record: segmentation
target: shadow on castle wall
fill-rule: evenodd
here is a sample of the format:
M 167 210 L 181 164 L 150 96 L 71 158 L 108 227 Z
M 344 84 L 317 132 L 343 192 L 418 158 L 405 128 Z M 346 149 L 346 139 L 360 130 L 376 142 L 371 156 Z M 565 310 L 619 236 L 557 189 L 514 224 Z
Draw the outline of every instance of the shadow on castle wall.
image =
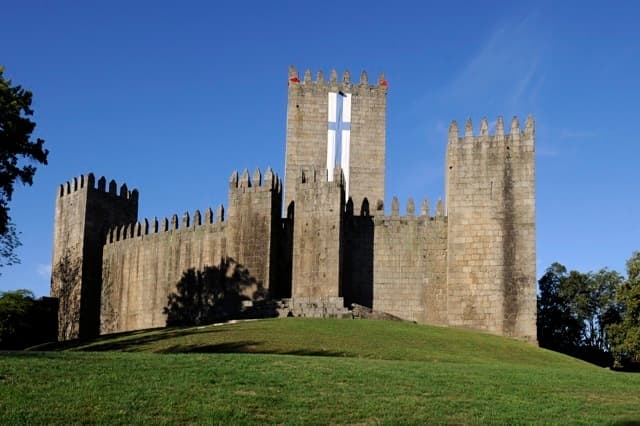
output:
M 269 300 L 267 290 L 250 273 L 246 267 L 227 257 L 221 261 L 219 266 L 208 266 L 200 270 L 192 268 L 184 272 L 181 280 L 177 283 L 175 292 L 169 294 L 167 306 L 162 310 L 167 317 L 166 326 L 175 326 L 201 325 L 241 318 L 261 318 L 274 317 L 278 315 L 274 306 Z
M 368 199 L 364 198 L 358 215 L 354 215 L 354 203 L 350 197 L 345 206 L 345 221 L 343 271 L 343 295 L 346 307 L 354 303 L 371 308 L 373 307 L 373 273 L 374 267 L 373 263 L 374 253 L 374 226 L 373 219 L 370 215 L 370 209 Z
M 52 279 L 54 283 L 54 290 L 52 295 L 58 299 L 59 312 L 63 314 L 58 316 L 58 337 L 63 340 L 69 339 L 78 338 L 80 334 L 81 322 L 81 283 L 80 281 L 81 265 L 78 259 L 72 255 L 69 249 L 67 249 L 55 266 L 52 272 Z

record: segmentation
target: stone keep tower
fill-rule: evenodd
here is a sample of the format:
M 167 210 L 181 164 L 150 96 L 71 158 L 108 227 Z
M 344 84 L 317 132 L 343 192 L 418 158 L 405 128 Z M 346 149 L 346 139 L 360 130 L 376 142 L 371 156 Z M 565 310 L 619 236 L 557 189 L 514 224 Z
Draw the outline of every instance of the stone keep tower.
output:
M 90 173 L 59 186 L 56 202 L 51 290 L 51 296 L 59 298 L 59 314 L 58 327 L 60 340 L 98 336 L 100 320 L 100 297 L 101 293 L 103 249 L 108 231 L 114 226 L 132 223 L 137 220 L 138 200 L 138 190 L 129 191 L 126 184 L 122 185 L 118 195 L 116 182 L 112 180 L 107 190 L 105 177 L 99 178 L 96 189 L 94 175 Z
M 297 181 L 303 172 L 307 174 L 328 169 L 328 177 L 332 178 L 336 167 L 341 168 L 345 181 L 346 198 L 351 197 L 358 212 L 365 196 L 371 206 L 379 200 L 384 200 L 386 106 L 387 84 L 382 73 L 379 77 L 377 85 L 369 85 L 366 72 L 362 72 L 359 83 L 351 83 L 349 71 L 345 71 L 341 82 L 337 82 L 337 72 L 333 69 L 327 83 L 322 72 L 318 71 L 316 81 L 312 81 L 311 71 L 307 70 L 301 82 L 296 69 L 290 66 L 288 88 L 285 195 L 285 208 L 297 199 Z
M 331 298 L 341 298 L 343 290 L 342 281 L 343 255 L 343 225 L 345 201 L 344 196 L 344 180 L 340 168 L 335 168 L 331 180 L 326 169 L 321 172 L 312 172 L 301 176 L 296 183 L 296 207 L 293 238 L 292 297 Z M 343 303 L 342 299 L 338 302 Z
M 512 120 L 509 134 L 505 134 L 503 119 L 498 118 L 494 135 L 489 135 L 487 119 L 482 120 L 479 135 L 474 135 L 471 120 L 466 123 L 463 136 L 459 137 L 457 124 L 452 122 L 449 132 L 446 166 L 446 201 L 448 221 L 447 274 L 447 305 L 449 325 L 469 327 L 531 341 L 536 341 L 536 281 L 534 135 L 534 122 L 531 115 L 526 122 L 524 130 L 520 130 L 517 117 Z
M 263 179 L 260 169 L 256 169 L 251 179 L 247 169 L 240 176 L 236 171 L 231 176 L 229 187 L 229 199 L 227 240 L 229 256 L 250 270 L 263 286 L 274 294 L 278 294 L 280 290 L 277 286 L 282 284 L 277 280 L 278 242 L 282 200 L 281 187 L 281 181 L 272 170 L 268 168 Z

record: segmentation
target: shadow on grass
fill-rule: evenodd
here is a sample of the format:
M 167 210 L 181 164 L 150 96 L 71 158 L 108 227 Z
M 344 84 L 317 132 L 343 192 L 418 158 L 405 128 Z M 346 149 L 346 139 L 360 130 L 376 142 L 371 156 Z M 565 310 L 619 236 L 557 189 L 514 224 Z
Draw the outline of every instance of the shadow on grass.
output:
M 56 359 L 64 358 L 64 354 L 58 352 L 44 351 L 36 351 L 14 350 L 2 350 L 0 353 L 0 358 L 4 357 L 25 358 L 33 358 Z
M 97 342 L 78 348 L 78 350 L 85 351 L 149 351 L 143 346 L 168 339 L 177 338 L 190 335 L 198 334 L 198 331 L 189 326 L 189 328 L 171 329 L 160 331 L 152 334 L 128 338 L 126 337 L 120 340 L 111 340 L 103 343 Z M 207 329 L 205 333 L 214 333 L 220 331 L 216 329 Z
M 165 327 L 158 327 L 139 330 L 107 334 L 102 335 L 98 337 L 90 339 L 77 339 L 62 341 L 49 342 L 30 347 L 25 349 L 27 351 L 56 351 L 72 349 L 84 346 L 93 342 L 98 343 L 102 341 L 114 339 L 124 338 L 128 336 L 133 336 L 150 333 L 150 332 L 159 331 L 161 332 L 168 329 Z
M 134 336 L 142 332 L 128 333 L 119 333 L 118 336 L 123 336 L 122 340 L 103 342 L 98 342 L 85 346 L 81 345 L 88 343 L 78 341 L 64 342 L 65 348 L 56 347 L 55 350 L 39 349 L 32 349 L 28 351 L 0 351 L 0 356 L 31 357 L 58 358 L 63 355 L 60 350 L 69 349 L 81 352 L 148 352 L 149 348 L 143 346 L 166 339 L 220 332 L 222 328 L 208 328 L 200 332 L 192 327 L 188 328 L 172 329 L 138 337 Z M 152 351 L 159 354 L 259 354 L 332 357 L 357 357 L 357 355 L 346 351 L 314 350 L 304 349 L 280 349 L 264 348 L 265 343 L 261 341 L 246 340 L 211 344 L 176 344 Z M 114 334 L 108 337 L 113 338 Z
M 32 347 L 26 351 L 63 351 L 67 350 L 90 351 L 140 351 L 149 350 L 141 346 L 168 339 L 203 333 L 213 333 L 221 330 L 208 328 L 205 331 L 201 332 L 193 327 L 181 327 L 179 328 L 159 328 L 109 334 L 96 339 L 88 340 L 73 340 L 61 342 L 53 342 Z
M 247 341 L 225 342 L 225 343 L 202 345 L 175 345 L 164 349 L 158 352 L 165 354 L 188 353 L 223 353 L 227 354 L 234 353 L 267 354 L 287 355 L 308 356 L 345 357 L 353 357 L 354 355 L 346 352 L 342 352 L 321 350 L 306 350 L 302 349 L 294 350 L 278 350 L 262 348 L 263 342 L 253 341 Z

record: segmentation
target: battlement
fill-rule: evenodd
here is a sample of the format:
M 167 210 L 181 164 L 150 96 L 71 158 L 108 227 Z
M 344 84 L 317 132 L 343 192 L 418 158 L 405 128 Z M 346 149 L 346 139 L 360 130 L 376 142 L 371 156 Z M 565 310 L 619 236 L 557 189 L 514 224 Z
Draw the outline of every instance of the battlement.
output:
M 289 66 L 289 87 L 307 87 L 312 86 L 326 88 L 351 88 L 355 89 L 359 87 L 363 88 L 378 89 L 387 89 L 388 85 L 383 72 L 380 73 L 377 80 L 377 84 L 373 85 L 369 84 L 367 71 L 363 70 L 360 75 L 360 79 L 358 83 L 351 83 L 351 74 L 347 69 L 343 72 L 341 82 L 338 81 L 338 73 L 336 69 L 332 69 L 329 75 L 329 81 L 325 80 L 324 72 L 321 70 L 317 71 L 315 80 L 312 79 L 312 72 L 309 68 L 304 72 L 302 81 L 300 78 L 298 72 L 294 66 Z
M 166 217 L 160 220 L 156 217 L 152 220 L 145 218 L 144 220 L 110 228 L 106 236 L 106 244 L 110 244 L 129 239 L 141 237 L 149 235 L 166 233 L 172 231 L 188 231 L 207 226 L 218 226 L 222 230 L 222 225 L 225 221 L 223 205 L 219 205 L 215 213 L 215 217 L 213 211 L 210 207 L 205 211 L 204 218 L 199 210 L 195 210 L 192 217 L 188 212 L 183 213 L 181 222 L 179 222 L 178 215 L 174 214 L 169 218 Z
M 482 119 L 478 135 L 474 135 L 472 121 L 469 117 L 465 123 L 463 135 L 459 135 L 459 128 L 456 120 L 452 121 L 449 130 L 449 144 L 460 143 L 495 142 L 520 142 L 533 144 L 535 129 L 535 122 L 532 115 L 528 115 L 524 128 L 520 129 L 518 118 L 514 116 L 511 121 L 510 130 L 508 134 L 505 133 L 504 119 L 500 115 L 496 121 L 494 134 L 489 135 L 489 124 L 486 117 Z
M 416 205 L 412 197 L 410 197 L 407 202 L 405 209 L 405 215 L 400 215 L 400 204 L 398 198 L 394 196 L 391 203 L 391 210 L 389 215 L 385 215 L 384 208 L 380 203 L 377 207 L 377 210 L 373 212 L 373 216 L 387 220 L 416 220 L 420 221 L 431 220 L 445 220 L 444 205 L 442 200 L 438 200 L 436 204 L 436 210 L 433 216 L 428 198 L 423 199 L 419 215 L 416 211 Z
M 299 170 L 298 178 L 296 182 L 296 186 L 302 185 L 305 186 L 311 186 L 309 185 L 318 186 L 324 184 L 330 184 L 336 186 L 344 186 L 344 175 L 340 167 L 336 167 L 332 173 L 331 180 L 327 168 L 318 170 L 314 168 L 307 171 L 303 170 Z
M 61 198 L 74 192 L 85 190 L 94 190 L 106 193 L 125 199 L 133 201 L 137 201 L 139 197 L 139 193 L 137 189 L 129 191 L 127 185 L 123 183 L 120 188 L 120 192 L 118 193 L 117 184 L 115 180 L 111 180 L 107 191 L 106 178 L 103 176 L 99 179 L 96 186 L 95 177 L 93 173 L 89 173 L 86 175 L 81 175 L 59 185 L 58 190 L 58 197 Z
M 229 187 L 230 191 L 239 189 L 246 193 L 247 190 L 260 191 L 270 191 L 274 190 L 278 193 L 280 193 L 282 189 L 282 183 L 276 172 L 275 174 L 269 166 L 267 168 L 263 178 L 260 168 L 256 168 L 253 174 L 253 177 L 250 176 L 248 168 L 247 170 L 246 168 L 240 177 L 237 170 L 232 173 L 229 182 Z

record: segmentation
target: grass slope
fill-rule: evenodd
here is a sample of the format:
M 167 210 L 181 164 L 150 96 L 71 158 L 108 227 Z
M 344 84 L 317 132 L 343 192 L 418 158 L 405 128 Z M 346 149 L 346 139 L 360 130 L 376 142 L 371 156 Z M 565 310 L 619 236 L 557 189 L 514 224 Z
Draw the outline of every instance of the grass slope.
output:
M 640 375 L 611 372 L 565 356 L 508 339 L 469 331 L 394 322 L 298 319 L 283 319 L 194 328 L 153 330 L 104 337 L 93 341 L 50 345 L 47 352 L 3 353 L 0 357 L 0 411 L 3 423 L 402 423 L 633 423 L 640 420 Z

